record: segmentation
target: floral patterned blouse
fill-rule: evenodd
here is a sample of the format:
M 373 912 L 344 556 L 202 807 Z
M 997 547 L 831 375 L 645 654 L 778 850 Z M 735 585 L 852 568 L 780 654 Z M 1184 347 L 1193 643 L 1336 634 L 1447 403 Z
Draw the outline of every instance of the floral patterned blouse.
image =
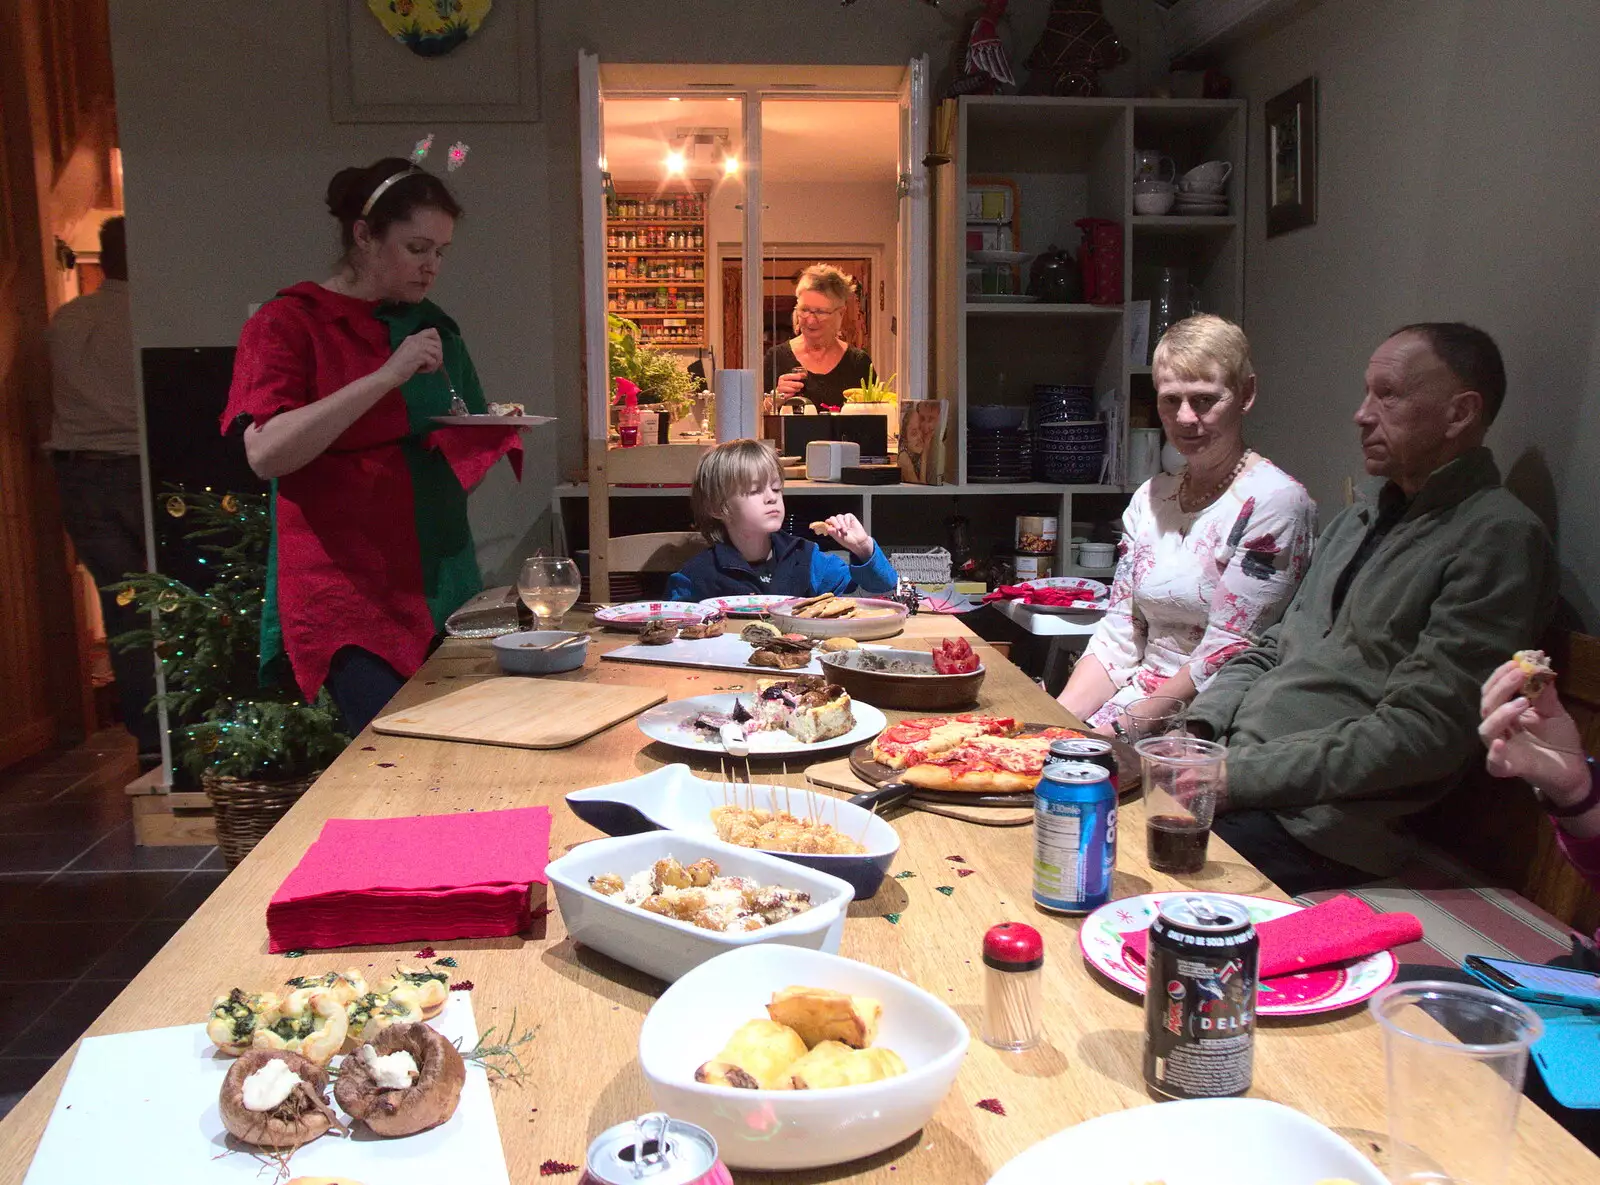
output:
M 1203 690 L 1228 659 L 1255 643 L 1284 613 L 1310 563 L 1316 534 L 1316 505 L 1303 487 L 1270 461 L 1260 457 L 1212 504 L 1190 514 L 1180 510 L 1178 476 L 1159 474 L 1138 488 L 1125 512 L 1118 564 L 1106 613 L 1085 650 L 1103 664 L 1118 692 L 1088 720 L 1092 727 L 1109 727 L 1122 705 L 1152 693 L 1187 664 L 1197 690 Z

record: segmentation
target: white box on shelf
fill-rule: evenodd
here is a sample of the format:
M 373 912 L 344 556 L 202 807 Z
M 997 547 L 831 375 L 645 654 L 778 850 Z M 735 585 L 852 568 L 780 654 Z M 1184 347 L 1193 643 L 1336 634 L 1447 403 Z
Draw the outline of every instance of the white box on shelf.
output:
M 809 481 L 841 481 L 842 469 L 848 466 L 852 467 L 861 465 L 860 444 L 852 441 L 813 440 L 806 445 L 806 476 Z

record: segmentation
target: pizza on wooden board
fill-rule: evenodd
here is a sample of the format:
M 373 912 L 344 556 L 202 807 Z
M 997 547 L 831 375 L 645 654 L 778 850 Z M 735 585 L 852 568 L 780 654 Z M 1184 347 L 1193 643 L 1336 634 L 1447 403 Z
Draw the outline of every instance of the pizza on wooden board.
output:
M 1021 731 L 1023 725 L 1013 718 L 972 713 L 955 716 L 914 718 L 892 725 L 879 734 L 873 745 L 873 760 L 895 770 L 901 770 L 917 765 L 954 748 L 962 742 L 977 736 L 1013 736 Z
M 874 759 L 900 771 L 900 780 L 930 790 L 1002 793 L 1033 791 L 1041 775 L 1052 740 L 1084 736 L 1082 731 L 1065 727 L 1051 727 L 1027 736 L 1020 736 L 1022 725 L 1011 718 L 971 714 L 967 716 L 923 718 L 903 722 L 881 733 L 874 745 Z

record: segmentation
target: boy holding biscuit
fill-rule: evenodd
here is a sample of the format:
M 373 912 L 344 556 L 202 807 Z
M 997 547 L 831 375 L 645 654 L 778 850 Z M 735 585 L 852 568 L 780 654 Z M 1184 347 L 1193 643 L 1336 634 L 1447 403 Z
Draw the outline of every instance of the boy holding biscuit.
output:
M 667 599 L 693 601 L 714 597 L 760 594 L 806 597 L 826 593 L 886 593 L 894 591 L 899 577 L 885 555 L 853 514 L 840 514 L 810 524 L 811 531 L 832 537 L 850 553 L 854 563 L 824 552 L 813 542 L 782 532 L 785 515 L 782 474 L 776 451 L 768 442 L 746 439 L 723 443 L 700 459 L 690 494 L 696 527 L 711 545 L 668 579 Z

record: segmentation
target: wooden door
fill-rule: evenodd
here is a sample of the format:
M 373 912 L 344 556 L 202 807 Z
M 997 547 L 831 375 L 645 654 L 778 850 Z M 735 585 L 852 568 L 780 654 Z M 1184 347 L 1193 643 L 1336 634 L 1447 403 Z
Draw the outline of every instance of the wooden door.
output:
M 108 203 L 114 125 L 105 0 L 0 0 L 0 162 L 0 769 L 50 746 L 62 730 L 81 730 L 93 716 L 82 621 L 77 613 L 69 549 L 60 522 L 49 461 L 39 448 L 48 430 L 49 402 L 44 330 L 60 291 L 59 272 L 46 247 L 93 206 Z

